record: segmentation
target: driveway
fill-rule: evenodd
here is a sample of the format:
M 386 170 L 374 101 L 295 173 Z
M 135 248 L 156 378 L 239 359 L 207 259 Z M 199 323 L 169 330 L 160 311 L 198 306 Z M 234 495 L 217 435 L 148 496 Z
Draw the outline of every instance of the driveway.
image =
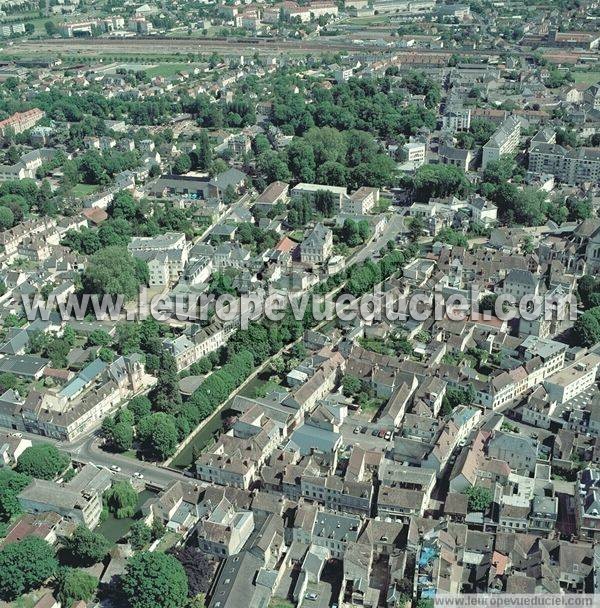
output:
M 398 234 L 405 231 L 404 223 L 404 219 L 401 214 L 395 213 L 389 217 L 389 220 L 381 236 L 370 243 L 347 261 L 347 266 L 354 264 L 358 264 L 373 257 L 373 254 L 377 253 L 386 245 L 389 240 L 394 240 Z

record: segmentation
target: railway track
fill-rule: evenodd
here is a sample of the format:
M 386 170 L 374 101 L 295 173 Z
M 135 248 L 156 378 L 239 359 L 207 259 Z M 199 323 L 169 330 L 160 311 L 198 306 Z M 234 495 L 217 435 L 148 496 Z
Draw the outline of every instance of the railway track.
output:
M 20 51 L 31 54 L 48 53 L 110 53 L 153 54 L 170 52 L 189 53 L 210 53 L 214 51 L 224 54 L 247 54 L 312 53 L 350 52 L 361 53 L 367 52 L 421 55 L 428 54 L 448 57 L 454 53 L 483 57 L 497 53 L 470 49 L 437 50 L 433 49 L 400 49 L 367 43 L 357 44 L 351 40 L 343 41 L 324 38 L 309 41 L 266 38 L 179 38 L 152 36 L 153 37 L 111 38 L 80 38 L 37 40 L 25 40 L 17 42 L 11 47 L 10 52 Z

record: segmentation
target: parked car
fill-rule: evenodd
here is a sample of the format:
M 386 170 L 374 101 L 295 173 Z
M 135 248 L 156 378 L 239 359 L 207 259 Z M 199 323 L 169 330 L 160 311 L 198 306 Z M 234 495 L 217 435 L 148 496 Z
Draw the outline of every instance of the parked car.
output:
M 121 472 L 121 467 L 120 467 L 116 465 L 112 465 L 110 468 L 114 471 L 117 472 Z
M 360 430 L 359 427 L 354 427 L 353 432 L 353 434 L 358 434 Z
M 318 594 L 313 592 L 312 592 L 305 594 L 305 598 L 309 600 L 314 601 L 318 598 Z
M 360 431 L 361 434 L 366 434 L 368 430 L 368 427 L 364 426 L 363 426 Z
M 377 429 L 374 429 L 371 434 L 371 435 L 375 437 L 376 436 L 378 436 L 379 432 Z

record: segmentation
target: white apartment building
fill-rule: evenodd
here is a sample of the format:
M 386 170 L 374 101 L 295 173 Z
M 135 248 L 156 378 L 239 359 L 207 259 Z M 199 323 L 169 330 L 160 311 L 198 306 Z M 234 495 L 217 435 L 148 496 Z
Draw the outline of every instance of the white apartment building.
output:
M 484 170 L 489 162 L 498 160 L 503 156 L 515 152 L 518 148 L 520 139 L 521 127 L 521 123 L 519 119 L 513 116 L 508 116 L 492 136 L 488 142 L 483 146 L 482 167 Z
M 550 174 L 565 183 L 574 185 L 589 181 L 595 183 L 600 182 L 600 148 L 593 148 L 585 147 L 573 149 L 568 149 L 556 144 L 536 143 L 529 149 L 529 161 L 528 168 L 530 172 L 537 174 Z
M 600 356 L 594 353 L 588 353 L 573 364 L 560 370 L 545 380 L 544 385 L 550 398 L 562 404 L 577 396 L 595 383 L 600 365 Z
M 419 167 L 424 164 L 425 160 L 426 152 L 426 144 L 422 142 L 409 142 L 403 145 L 403 153 L 406 161 L 410 163 L 414 163 L 415 167 Z
M 326 191 L 332 194 L 337 205 L 340 206 L 342 198 L 347 195 L 347 188 L 345 187 L 332 186 L 320 184 L 304 183 L 299 183 L 290 190 L 290 196 L 293 198 L 304 196 L 308 196 L 312 201 L 318 191 Z
M 453 107 L 442 117 L 442 126 L 444 130 L 453 133 L 457 131 L 465 131 L 469 130 L 471 122 L 471 108 Z
M 134 237 L 128 245 L 128 249 L 134 257 L 144 260 L 148 263 L 150 277 L 149 282 L 150 286 L 163 286 L 176 282 L 183 271 L 188 260 L 188 247 L 184 233 L 169 232 L 155 237 Z
M 351 215 L 366 215 L 375 205 L 379 203 L 379 197 L 380 193 L 378 188 L 372 188 L 363 186 L 351 195 L 342 197 L 340 211 L 343 213 Z

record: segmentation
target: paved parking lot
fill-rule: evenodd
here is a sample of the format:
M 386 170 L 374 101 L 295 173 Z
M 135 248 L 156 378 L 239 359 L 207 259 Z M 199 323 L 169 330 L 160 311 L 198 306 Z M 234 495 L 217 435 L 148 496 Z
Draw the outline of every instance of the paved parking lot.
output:
M 342 426 L 341 431 L 344 445 L 357 445 L 365 449 L 374 450 L 380 450 L 384 451 L 388 449 L 393 445 L 393 441 L 388 441 L 383 438 L 376 437 L 372 435 L 372 431 L 382 429 L 377 424 L 366 421 L 364 417 L 361 417 L 355 414 L 352 414 L 347 417 Z M 366 432 L 353 433 L 356 427 L 362 429 L 367 428 Z
M 322 580 L 317 583 L 309 583 L 305 594 L 301 603 L 302 608 L 329 608 L 331 604 L 332 587 L 330 583 Z M 314 593 L 318 596 L 313 601 L 306 596 L 312 593 Z

